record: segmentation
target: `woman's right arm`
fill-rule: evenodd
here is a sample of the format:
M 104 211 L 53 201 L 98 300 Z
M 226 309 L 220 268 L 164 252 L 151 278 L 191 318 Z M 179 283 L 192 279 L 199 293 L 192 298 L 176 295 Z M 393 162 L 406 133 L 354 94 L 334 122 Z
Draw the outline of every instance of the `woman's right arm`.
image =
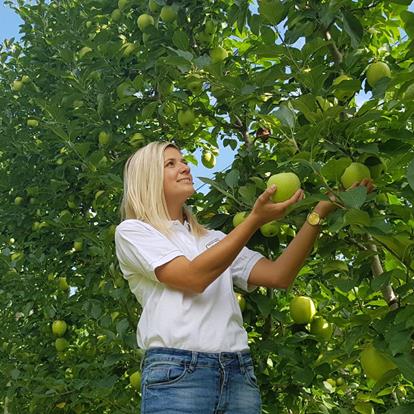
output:
M 273 203 L 269 201 L 271 195 L 275 192 L 275 188 L 269 188 L 258 198 L 251 212 L 247 218 L 219 242 L 190 261 L 186 257 L 182 256 L 177 257 L 169 262 L 155 269 L 155 273 L 159 281 L 179 290 L 190 293 L 201 293 L 228 268 L 251 237 L 261 225 L 270 221 L 282 218 L 286 212 L 288 207 L 301 199 L 303 195 L 302 190 L 298 190 L 293 197 L 283 203 Z

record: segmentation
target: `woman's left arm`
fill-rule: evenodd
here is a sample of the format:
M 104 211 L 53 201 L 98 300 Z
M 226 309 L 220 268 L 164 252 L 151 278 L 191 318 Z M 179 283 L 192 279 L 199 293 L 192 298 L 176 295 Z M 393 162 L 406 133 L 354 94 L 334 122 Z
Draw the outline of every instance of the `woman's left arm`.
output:
M 314 243 L 320 232 L 320 225 L 310 225 L 307 220 L 303 225 L 300 230 L 281 255 L 274 261 L 264 258 L 260 259 L 255 265 L 250 273 L 248 281 L 249 285 L 286 289 L 291 285 L 312 249 Z M 326 217 L 337 208 L 334 203 L 327 201 L 320 201 L 313 210 L 322 218 Z M 368 192 L 372 191 L 373 187 L 371 180 L 364 180 L 359 184 L 367 187 Z

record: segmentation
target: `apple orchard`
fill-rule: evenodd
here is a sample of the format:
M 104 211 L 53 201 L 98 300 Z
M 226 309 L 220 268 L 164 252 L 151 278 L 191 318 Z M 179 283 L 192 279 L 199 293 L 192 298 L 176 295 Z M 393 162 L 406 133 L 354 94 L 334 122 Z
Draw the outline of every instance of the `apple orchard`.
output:
M 5 413 L 138 413 L 141 351 L 136 347 L 135 328 L 141 310 L 121 275 L 114 253 L 114 230 L 119 221 L 119 206 L 122 195 L 122 168 L 128 156 L 142 145 L 158 139 L 175 140 L 191 163 L 213 168 L 221 146 L 234 150 L 232 166 L 203 180 L 208 186 L 207 194 L 194 194 L 189 203 L 203 224 L 229 233 L 251 208 L 273 174 L 294 173 L 307 195 L 284 219 L 256 232 L 247 246 L 275 259 L 292 239 L 314 204 L 333 192 L 340 206 L 323 225 L 320 238 L 290 290 L 257 289 L 250 294 L 238 293 L 263 399 L 263 413 L 413 414 L 414 410 L 414 126 L 414 17 L 409 0 L 262 0 L 180 1 L 100 0 L 4 1 L 22 17 L 21 40 L 4 40 L 0 50 L 0 169 L 1 175 L 0 410 Z M 377 186 L 371 194 L 361 187 L 348 189 L 350 181 L 369 174 Z M 201 160 L 195 157 L 195 149 L 202 149 Z

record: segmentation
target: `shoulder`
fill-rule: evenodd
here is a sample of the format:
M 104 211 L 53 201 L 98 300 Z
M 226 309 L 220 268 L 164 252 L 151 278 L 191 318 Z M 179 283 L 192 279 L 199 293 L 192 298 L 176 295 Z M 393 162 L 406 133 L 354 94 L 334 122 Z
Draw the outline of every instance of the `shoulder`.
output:
M 135 239 L 138 237 L 148 237 L 161 236 L 161 233 L 159 231 L 149 224 L 137 219 L 128 219 L 123 221 L 116 227 L 115 234 L 115 240 L 118 241 L 132 237 Z
M 116 227 L 116 233 L 123 232 L 123 231 L 144 229 L 147 230 L 155 230 L 152 226 L 140 220 L 136 219 L 127 219 L 123 221 Z

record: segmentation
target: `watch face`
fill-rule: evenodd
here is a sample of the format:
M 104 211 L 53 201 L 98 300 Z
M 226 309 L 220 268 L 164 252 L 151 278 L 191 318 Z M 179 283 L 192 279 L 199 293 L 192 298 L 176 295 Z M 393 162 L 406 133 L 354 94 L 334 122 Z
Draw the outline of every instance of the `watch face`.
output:
M 315 225 L 319 224 L 320 220 L 320 219 L 319 215 L 313 212 L 314 213 L 309 214 L 308 220 L 310 224 Z

